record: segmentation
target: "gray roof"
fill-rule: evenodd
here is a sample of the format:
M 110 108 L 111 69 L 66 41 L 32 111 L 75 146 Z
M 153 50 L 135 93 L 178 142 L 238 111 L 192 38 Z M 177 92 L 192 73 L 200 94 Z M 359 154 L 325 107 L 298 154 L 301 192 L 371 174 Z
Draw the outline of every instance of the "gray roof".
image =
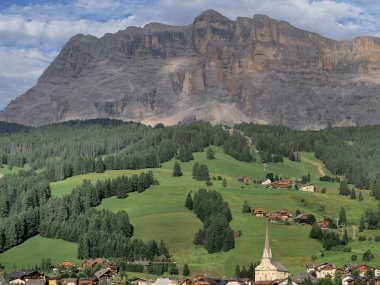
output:
M 41 274 L 39 273 L 38 272 L 33 270 L 28 270 L 30 271 L 15 272 L 11 274 L 11 278 L 13 279 L 17 279 L 22 278 L 26 276 L 32 275 L 32 274 L 36 273 Z
M 288 270 L 281 262 L 274 259 L 271 259 L 271 263 L 276 267 L 278 271 L 283 272 L 289 272 Z
M 42 279 L 28 279 L 25 284 L 26 285 L 45 285 L 47 281 L 48 280 Z
M 100 278 L 101 277 L 108 272 L 112 271 L 108 268 L 103 268 L 96 272 L 95 273 L 96 278 Z
M 310 279 L 311 283 L 316 284 L 318 280 L 318 279 L 309 273 L 303 272 L 291 279 L 296 283 L 299 284 L 306 280 L 306 279 Z

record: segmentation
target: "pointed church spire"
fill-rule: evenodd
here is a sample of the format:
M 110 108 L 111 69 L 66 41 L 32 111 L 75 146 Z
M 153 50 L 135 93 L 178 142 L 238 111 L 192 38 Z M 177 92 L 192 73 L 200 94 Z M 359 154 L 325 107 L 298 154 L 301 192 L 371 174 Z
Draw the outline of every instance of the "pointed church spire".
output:
M 271 247 L 270 249 L 269 243 L 268 228 L 266 225 L 266 232 L 265 241 L 265 245 L 263 254 L 263 258 L 272 258 Z

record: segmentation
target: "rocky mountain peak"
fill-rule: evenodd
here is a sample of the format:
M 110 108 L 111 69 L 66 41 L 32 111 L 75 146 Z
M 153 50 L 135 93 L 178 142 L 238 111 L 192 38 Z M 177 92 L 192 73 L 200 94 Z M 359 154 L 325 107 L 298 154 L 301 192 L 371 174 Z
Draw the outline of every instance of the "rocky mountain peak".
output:
M 264 15 L 256 15 L 252 18 L 240 17 L 233 21 L 213 10 L 207 10 L 194 19 L 192 24 L 177 27 L 159 23 L 148 24 L 144 28 L 130 27 L 113 34 L 107 34 L 100 38 L 81 35 L 73 36 L 63 48 L 57 57 L 43 73 L 35 86 L 11 102 L 0 114 L 0 119 L 30 125 L 39 125 L 75 119 L 87 119 L 104 117 L 138 121 L 153 125 L 159 122 L 169 125 L 194 117 L 217 123 L 231 124 L 243 121 L 249 121 L 266 124 L 281 124 L 300 129 L 317 129 L 329 126 L 344 126 L 374 124 L 380 124 L 380 38 L 362 36 L 351 41 L 337 41 L 291 26 L 288 22 L 274 20 Z

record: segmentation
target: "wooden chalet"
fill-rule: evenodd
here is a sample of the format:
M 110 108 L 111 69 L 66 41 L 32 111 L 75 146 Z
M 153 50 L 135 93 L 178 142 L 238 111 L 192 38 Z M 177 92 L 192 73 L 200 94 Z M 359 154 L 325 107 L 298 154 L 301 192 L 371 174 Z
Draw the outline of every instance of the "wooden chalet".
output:
M 251 183 L 251 179 L 250 178 L 246 176 L 243 176 L 239 178 L 238 181 L 245 183 Z
M 293 215 L 290 211 L 286 209 L 283 209 L 279 211 L 278 210 L 277 214 L 280 218 L 282 221 L 286 221 L 293 217 Z
M 295 222 L 301 224 L 307 224 L 309 221 L 309 215 L 307 214 L 300 214 L 298 215 L 294 218 L 294 220 Z
M 266 219 L 270 222 L 275 222 L 282 221 L 281 217 L 276 213 L 270 213 L 266 215 Z
M 11 274 L 11 280 L 21 280 L 26 281 L 32 279 L 45 279 L 45 275 L 37 271 L 22 271 L 20 272 L 15 272 Z
M 60 278 L 56 276 L 55 277 L 51 277 L 47 278 L 48 285 L 60 285 Z
M 293 180 L 291 179 L 283 179 L 283 180 L 272 182 L 272 183 L 267 185 L 267 187 L 272 188 L 291 188 L 293 184 Z
M 98 283 L 98 279 L 95 277 L 82 277 L 84 278 L 79 278 L 78 283 L 78 285 L 97 285 Z
M 77 285 L 78 283 L 78 278 L 64 278 L 61 280 L 61 284 L 64 285 Z
M 322 229 L 328 229 L 329 227 L 329 223 L 326 219 L 322 219 L 317 222 L 317 223 L 320 227 Z
M 179 281 L 179 285 L 192 285 L 192 281 L 190 279 L 186 279 L 180 282 Z
M 24 284 L 27 285 L 47 285 L 48 281 L 49 280 L 43 279 L 30 279 L 26 280 Z
M 345 270 L 351 273 L 353 271 L 358 271 L 360 276 L 366 276 L 367 271 L 369 270 L 373 270 L 375 273 L 375 268 L 372 267 L 364 264 L 355 264 L 357 265 L 347 264 L 349 265 L 345 265 L 344 268 Z
M 253 211 L 253 215 L 257 217 L 265 217 L 267 213 L 266 213 L 265 209 L 261 208 L 255 208 Z
M 60 263 L 59 266 L 67 268 L 70 267 L 74 266 L 74 264 L 72 262 L 68 261 L 64 261 Z
M 95 271 L 95 276 L 99 281 L 108 280 L 109 278 L 113 278 L 114 274 L 115 275 L 113 271 L 109 268 L 103 268 L 96 272 Z
M 340 276 L 342 277 L 340 278 L 344 278 L 350 275 L 350 273 L 348 271 L 341 268 L 337 268 L 336 270 L 336 274 Z
M 312 184 L 303 184 L 299 186 L 298 185 L 298 190 L 306 192 L 315 192 L 315 186 Z
M 134 278 L 136 279 L 132 279 L 130 282 L 131 284 L 136 285 L 149 285 L 150 283 L 150 281 L 146 279 L 140 278 Z
M 336 273 L 337 268 L 336 268 L 335 264 L 327 263 L 323 263 L 319 265 L 308 265 L 306 266 L 307 270 L 307 273 L 312 273 L 313 271 L 318 279 L 327 277 L 328 276 L 334 277 Z

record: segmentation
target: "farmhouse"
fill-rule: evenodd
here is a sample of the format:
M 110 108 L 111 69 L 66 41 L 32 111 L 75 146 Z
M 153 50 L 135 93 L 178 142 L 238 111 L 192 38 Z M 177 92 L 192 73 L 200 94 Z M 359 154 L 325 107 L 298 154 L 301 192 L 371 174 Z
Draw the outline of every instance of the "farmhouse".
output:
M 307 224 L 309 221 L 309 215 L 307 214 L 301 214 L 297 215 L 294 219 L 294 221 L 300 224 Z
M 109 268 L 105 268 L 101 269 L 99 271 L 95 272 L 95 276 L 99 281 L 106 280 L 109 278 L 112 278 L 114 275 L 113 271 Z
M 97 278 L 93 277 L 82 277 L 84 278 L 79 278 L 78 285 L 97 285 L 98 283 L 98 282 Z
M 71 267 L 75 265 L 71 262 L 69 261 L 68 261 L 64 261 L 60 263 L 59 266 L 64 267 Z
M 299 285 L 299 284 L 303 284 L 305 280 L 311 280 L 309 281 L 313 284 L 316 284 L 318 280 L 318 279 L 311 274 L 309 273 L 301 273 L 299 274 L 293 278 L 292 279 L 295 283 Z
M 20 272 L 16 272 L 11 274 L 11 279 L 10 284 L 25 284 L 26 282 L 27 281 L 31 279 L 45 279 L 44 275 L 36 271 L 24 271 Z
M 297 188 L 301 191 L 308 192 L 315 192 L 315 188 L 313 184 L 304 184 L 302 185 L 301 185 Z
M 368 270 L 374 270 L 376 269 L 372 267 L 367 265 L 361 264 L 354 265 L 348 264 L 344 266 L 345 270 L 350 272 L 355 271 L 359 272 L 359 275 L 365 277 Z M 376 277 L 376 274 L 375 275 Z
M 255 208 L 253 211 L 253 215 L 257 217 L 264 217 L 266 216 L 266 212 L 265 209 L 261 208 Z
M 270 213 L 266 215 L 266 218 L 268 221 L 274 223 L 272 222 L 282 221 L 281 217 L 276 213 Z
M 375 276 L 380 276 L 380 266 L 379 266 L 375 269 L 374 273 L 375 271 Z
M 284 180 L 277 181 L 267 185 L 267 187 L 274 188 L 291 188 L 293 183 L 293 180 L 291 179 L 282 179 Z
M 77 285 L 78 283 L 78 279 L 76 278 L 63 278 L 62 281 L 62 285 Z
M 265 178 L 261 180 L 261 185 L 268 185 L 272 183 L 272 182 L 269 178 Z
M 336 268 L 335 264 L 325 263 L 318 265 L 308 265 L 306 266 L 307 270 L 307 273 L 310 273 L 315 272 L 316 276 L 318 279 L 327 277 L 328 276 L 334 277 L 336 273 Z
M 134 278 L 136 279 L 132 279 L 131 282 L 130 280 L 131 284 L 138 285 L 148 285 L 150 284 L 149 280 L 148 280 L 141 278 Z
M 329 223 L 326 219 L 322 219 L 317 222 L 317 223 L 320 227 L 320 228 L 324 229 L 328 229 L 329 227 Z
M 283 209 L 279 211 L 278 210 L 277 214 L 280 218 L 282 221 L 286 221 L 293 217 L 293 215 L 290 211 L 286 209 Z
M 238 179 L 240 182 L 246 183 L 250 183 L 251 181 L 251 179 L 250 178 L 246 176 L 243 176 Z
M 260 263 L 255 269 L 255 284 L 266 283 L 270 283 L 271 281 L 288 279 L 289 275 L 289 272 L 280 262 L 273 259 L 271 249 L 269 245 L 268 230 L 266 228 L 265 245 L 263 255 Z

